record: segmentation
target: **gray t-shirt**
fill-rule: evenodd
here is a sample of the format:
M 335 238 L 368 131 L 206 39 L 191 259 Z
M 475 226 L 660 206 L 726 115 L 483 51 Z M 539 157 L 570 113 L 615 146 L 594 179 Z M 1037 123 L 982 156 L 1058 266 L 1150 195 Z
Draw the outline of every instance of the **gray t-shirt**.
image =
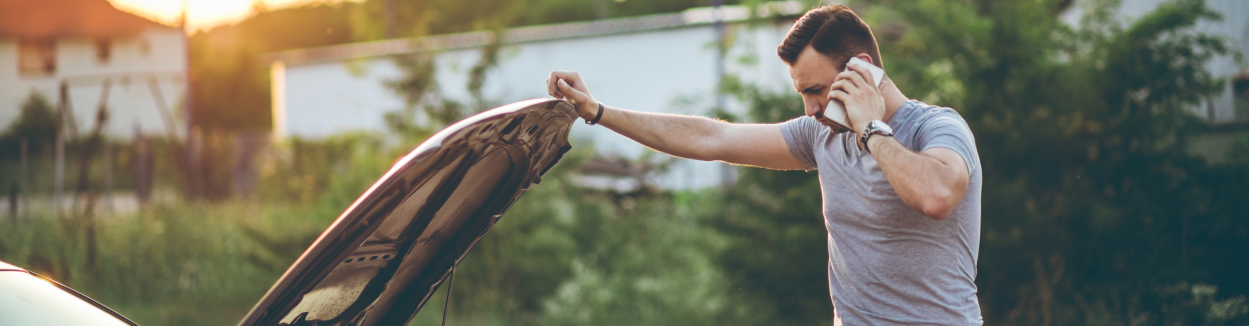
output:
M 837 317 L 846 325 L 979 325 L 983 324 L 974 282 L 980 238 L 982 173 L 974 138 L 967 124 L 956 111 L 911 100 L 903 105 L 887 123 L 895 132 L 894 138 L 909 149 L 918 152 L 936 147 L 949 148 L 961 155 L 966 163 L 970 178 L 966 193 L 961 202 L 945 220 L 936 221 L 907 206 L 890 185 L 873 156 L 857 147 L 855 133 L 835 134 L 808 115 L 781 123 L 782 132 L 792 154 L 809 170 L 818 170 L 821 186 L 829 256 L 829 286 Z

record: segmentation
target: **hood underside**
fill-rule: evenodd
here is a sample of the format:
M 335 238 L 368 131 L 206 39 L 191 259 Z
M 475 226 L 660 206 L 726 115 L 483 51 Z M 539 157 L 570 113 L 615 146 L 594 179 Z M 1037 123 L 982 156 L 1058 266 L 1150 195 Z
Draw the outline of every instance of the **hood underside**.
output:
M 334 222 L 296 261 L 239 325 L 405 325 L 423 306 L 452 269 L 515 201 L 569 150 L 568 134 L 576 117 L 572 104 L 561 100 L 529 100 L 508 105 L 478 114 L 453 125 L 434 135 L 397 163 Z

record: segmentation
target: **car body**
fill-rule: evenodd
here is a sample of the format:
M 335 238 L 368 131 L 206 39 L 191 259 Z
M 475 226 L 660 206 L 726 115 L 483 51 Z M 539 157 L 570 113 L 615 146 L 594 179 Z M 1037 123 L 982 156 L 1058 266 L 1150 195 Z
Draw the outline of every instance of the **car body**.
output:
M 577 116 L 571 104 L 565 101 L 548 99 L 518 102 L 477 114 L 438 132 L 400 160 L 335 220 L 292 265 L 242 321 L 240 325 L 401 325 L 410 321 L 469 251 L 519 197 L 542 177 L 570 148 L 568 134 Z M 99 310 L 94 316 L 102 319 L 117 318 L 121 323 L 101 322 L 107 325 L 134 325 L 129 320 L 88 298 L 52 281 L 56 288 L 74 295 Z M 14 272 L 34 274 L 8 264 L 0 264 Z M 0 283 L 0 293 L 7 289 Z
M 35 273 L 4 262 L 0 262 L 0 325 L 111 325 L 123 326 L 136 324 L 103 305 L 59 283 Z

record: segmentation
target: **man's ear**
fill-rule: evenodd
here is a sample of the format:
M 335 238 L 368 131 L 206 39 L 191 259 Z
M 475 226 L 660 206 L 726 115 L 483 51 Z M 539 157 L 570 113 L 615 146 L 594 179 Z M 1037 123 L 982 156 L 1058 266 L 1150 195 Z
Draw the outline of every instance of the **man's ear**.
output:
M 860 53 L 855 56 L 856 57 L 871 64 L 876 65 L 876 63 L 872 60 L 871 56 L 865 53 Z

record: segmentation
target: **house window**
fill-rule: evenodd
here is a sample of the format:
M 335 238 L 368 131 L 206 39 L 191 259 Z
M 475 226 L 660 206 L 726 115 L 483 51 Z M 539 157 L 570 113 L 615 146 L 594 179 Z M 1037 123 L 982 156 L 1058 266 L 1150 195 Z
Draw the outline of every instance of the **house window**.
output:
M 97 61 L 102 64 L 107 63 L 111 57 L 111 43 L 109 39 L 105 38 L 100 38 L 95 41 L 95 50 Z
M 56 74 L 56 48 L 54 40 L 38 40 L 36 41 L 19 41 L 19 70 L 21 75 L 28 76 L 44 76 Z

